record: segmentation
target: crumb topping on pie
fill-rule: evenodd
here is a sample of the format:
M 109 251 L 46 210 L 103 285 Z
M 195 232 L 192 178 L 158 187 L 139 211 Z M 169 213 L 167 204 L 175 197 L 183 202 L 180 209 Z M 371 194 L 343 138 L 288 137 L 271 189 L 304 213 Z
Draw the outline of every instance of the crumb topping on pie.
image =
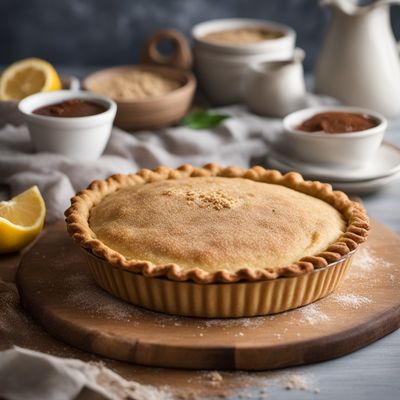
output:
M 211 164 L 200 169 L 187 165 L 176 170 L 160 167 L 153 171 L 143 170 L 133 175 L 116 175 L 104 181 L 96 181 L 73 198 L 71 207 L 66 211 L 68 231 L 77 243 L 94 254 L 105 259 L 115 267 L 127 269 L 151 277 L 164 277 L 179 281 L 191 280 L 201 283 L 221 282 L 252 281 L 299 275 L 324 267 L 351 252 L 366 238 L 369 227 L 368 219 L 362 207 L 348 199 L 344 193 L 333 191 L 330 185 L 303 180 L 297 172 L 283 175 L 276 171 L 255 167 L 247 170 L 232 167 L 224 168 Z
M 232 208 L 236 206 L 241 203 L 241 199 L 235 199 L 229 196 L 220 189 L 216 190 L 212 190 L 208 187 L 207 190 L 198 190 L 197 184 L 196 187 L 191 190 L 184 190 L 180 189 L 170 190 L 170 189 L 163 192 L 162 191 L 162 195 L 173 196 L 183 196 L 188 204 L 194 204 L 201 208 L 211 208 L 216 210 L 220 210 L 226 208 Z
M 147 260 L 155 264 L 178 264 L 184 271 L 199 267 L 211 273 L 223 269 L 234 272 L 242 268 L 258 269 L 265 268 L 279 268 L 305 257 L 322 251 L 339 238 L 345 229 L 345 223 L 339 212 L 328 204 L 318 199 L 279 185 L 257 182 L 242 178 L 204 177 L 195 178 L 191 177 L 177 180 L 164 180 L 122 189 L 104 198 L 102 202 L 91 210 L 89 224 L 98 239 L 130 260 Z

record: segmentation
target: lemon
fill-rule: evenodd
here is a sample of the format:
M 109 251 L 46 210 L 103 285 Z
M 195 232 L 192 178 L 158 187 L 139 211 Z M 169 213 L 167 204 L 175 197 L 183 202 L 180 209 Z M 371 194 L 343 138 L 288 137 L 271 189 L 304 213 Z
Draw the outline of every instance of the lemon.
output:
M 37 186 L 34 186 L 8 201 L 0 201 L 0 253 L 13 252 L 21 249 L 27 245 L 38 236 L 43 227 L 46 211 L 45 204 L 43 199 Z
M 0 80 L 0 100 L 20 100 L 30 95 L 38 92 L 60 90 L 62 86 L 61 81 L 56 71 L 52 65 L 46 61 L 36 58 L 28 58 L 14 63 L 7 68 L 3 73 Z

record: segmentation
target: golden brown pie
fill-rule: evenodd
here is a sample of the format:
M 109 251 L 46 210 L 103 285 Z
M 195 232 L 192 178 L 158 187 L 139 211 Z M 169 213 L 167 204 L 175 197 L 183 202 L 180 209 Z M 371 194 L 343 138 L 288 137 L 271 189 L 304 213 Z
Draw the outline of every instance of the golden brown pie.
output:
M 131 175 L 115 175 L 104 181 L 96 181 L 72 199 L 72 205 L 66 212 L 68 230 L 73 239 L 90 253 L 91 265 L 101 263 L 96 268 L 95 278 L 103 286 L 118 286 L 118 282 L 107 282 L 117 277 L 98 277 L 104 272 L 105 264 L 113 270 L 113 274 L 125 273 L 120 284 L 126 286 L 127 272 L 136 279 L 140 275 L 147 282 L 163 281 L 204 284 L 232 284 L 236 282 L 258 282 L 276 280 L 281 277 L 297 277 L 319 270 L 345 259 L 366 239 L 369 227 L 368 219 L 362 207 L 350 200 L 344 193 L 333 191 L 330 185 L 305 180 L 297 173 L 282 175 L 276 171 L 255 167 L 250 169 L 224 168 L 211 164 L 201 168 L 185 165 L 176 170 L 160 167 L 154 170 L 143 170 Z M 128 288 L 112 290 L 112 292 L 137 304 L 142 302 L 127 294 Z

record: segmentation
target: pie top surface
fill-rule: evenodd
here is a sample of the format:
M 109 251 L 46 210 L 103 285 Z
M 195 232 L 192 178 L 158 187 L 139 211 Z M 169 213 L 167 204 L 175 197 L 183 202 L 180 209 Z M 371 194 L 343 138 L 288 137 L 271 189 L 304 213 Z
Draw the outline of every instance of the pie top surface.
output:
M 208 177 L 190 178 L 175 180 L 165 180 L 126 188 L 109 195 L 91 211 L 89 225 L 98 238 L 106 245 L 122 254 L 128 259 L 147 260 L 155 264 L 177 263 L 184 271 L 199 267 L 210 272 L 225 269 L 232 272 L 244 268 L 256 269 L 270 267 L 281 267 L 322 251 L 338 239 L 345 229 L 345 223 L 340 213 L 324 201 L 279 185 L 256 182 L 241 178 Z
M 181 281 L 192 280 L 199 283 L 253 281 L 300 275 L 328 265 L 347 255 L 366 239 L 369 227 L 368 217 L 362 207 L 350 200 L 344 193 L 333 191 L 330 185 L 305 180 L 297 173 L 283 174 L 257 166 L 247 170 L 233 167 L 222 168 L 213 163 L 201 168 L 186 165 L 174 170 L 163 166 L 153 170 L 141 170 L 137 174 L 113 176 L 103 181 L 96 181 L 73 198 L 71 206 L 66 212 L 68 232 L 77 243 L 91 253 L 106 260 L 109 264 L 151 277 L 161 277 Z

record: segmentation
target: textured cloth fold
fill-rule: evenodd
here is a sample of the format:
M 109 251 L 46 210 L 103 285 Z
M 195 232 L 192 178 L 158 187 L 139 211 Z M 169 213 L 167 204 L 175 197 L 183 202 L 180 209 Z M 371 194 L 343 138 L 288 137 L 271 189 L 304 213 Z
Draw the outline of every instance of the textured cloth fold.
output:
M 74 399 L 81 400 L 119 400 L 123 399 L 140 400 L 166 400 L 172 398 L 168 390 L 160 390 L 151 386 L 142 385 L 133 381 L 127 381 L 99 363 L 86 363 L 76 359 L 70 359 L 60 358 L 18 347 L 0 352 L 0 397 L 9 400 L 70 400 Z

